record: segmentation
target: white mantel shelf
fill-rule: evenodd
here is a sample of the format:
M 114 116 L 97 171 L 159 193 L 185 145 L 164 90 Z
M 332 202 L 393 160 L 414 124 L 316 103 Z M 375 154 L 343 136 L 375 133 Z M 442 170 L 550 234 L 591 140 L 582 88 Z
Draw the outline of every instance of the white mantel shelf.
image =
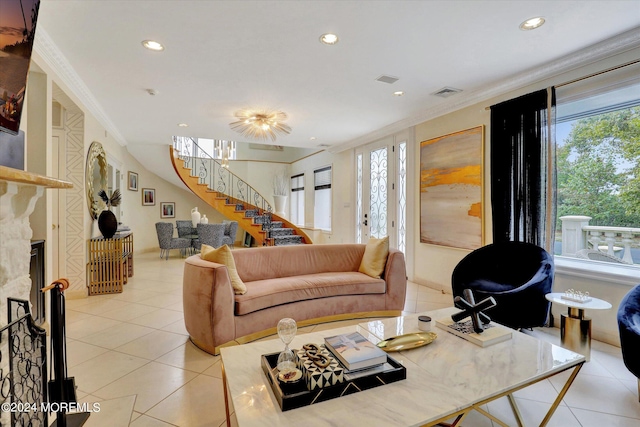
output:
M 71 182 L 60 180 L 56 178 L 49 177 L 4 166 L 0 166 L 0 181 L 5 181 L 44 187 L 49 188 L 56 188 L 60 189 L 71 188 L 74 186 Z

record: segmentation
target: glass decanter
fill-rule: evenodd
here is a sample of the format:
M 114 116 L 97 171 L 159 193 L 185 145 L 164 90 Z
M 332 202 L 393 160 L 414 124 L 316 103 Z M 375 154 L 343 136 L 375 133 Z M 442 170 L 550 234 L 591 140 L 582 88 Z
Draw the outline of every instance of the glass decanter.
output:
M 289 345 L 295 336 L 297 331 L 297 325 L 294 319 L 288 318 L 284 318 L 279 321 L 277 327 L 277 333 L 281 340 L 285 345 L 285 349 L 279 354 L 277 362 L 277 369 L 282 372 L 294 369 L 296 366 L 294 353 L 289 347 Z

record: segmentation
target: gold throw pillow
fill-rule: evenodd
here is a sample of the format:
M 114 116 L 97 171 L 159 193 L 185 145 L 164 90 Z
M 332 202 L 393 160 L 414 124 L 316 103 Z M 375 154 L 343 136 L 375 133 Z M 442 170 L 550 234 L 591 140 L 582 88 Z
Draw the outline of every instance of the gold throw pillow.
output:
M 375 278 L 380 278 L 384 270 L 389 251 L 389 238 L 388 236 L 381 239 L 371 238 L 366 245 L 365 251 L 358 271 Z
M 204 244 L 201 247 L 201 251 L 200 255 L 203 260 L 225 265 L 227 267 L 232 286 L 235 294 L 245 294 L 247 290 L 246 286 L 240 278 L 238 274 L 232 252 L 226 244 L 217 249 Z

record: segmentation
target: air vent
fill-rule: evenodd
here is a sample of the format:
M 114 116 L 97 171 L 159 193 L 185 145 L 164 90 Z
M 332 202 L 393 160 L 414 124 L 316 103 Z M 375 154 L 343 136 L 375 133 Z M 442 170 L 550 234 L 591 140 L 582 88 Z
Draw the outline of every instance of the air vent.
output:
M 328 144 L 319 144 L 318 147 L 327 148 L 331 146 Z
M 450 87 L 445 87 L 431 94 L 432 95 L 438 96 L 444 98 L 446 98 L 462 91 L 462 90 Z
M 377 78 L 374 80 L 385 83 L 392 84 L 399 80 L 399 78 L 387 75 L 382 75 Z

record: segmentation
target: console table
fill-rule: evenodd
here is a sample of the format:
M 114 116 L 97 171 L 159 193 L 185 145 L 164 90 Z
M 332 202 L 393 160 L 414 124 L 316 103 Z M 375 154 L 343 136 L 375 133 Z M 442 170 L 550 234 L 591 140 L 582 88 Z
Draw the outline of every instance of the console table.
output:
M 133 234 L 130 230 L 126 232 L 117 233 L 110 239 L 106 239 L 102 237 L 93 238 L 89 240 L 89 261 L 87 265 L 87 285 L 89 295 L 99 295 L 117 293 L 123 292 L 123 285 L 127 283 L 127 278 L 133 276 Z

